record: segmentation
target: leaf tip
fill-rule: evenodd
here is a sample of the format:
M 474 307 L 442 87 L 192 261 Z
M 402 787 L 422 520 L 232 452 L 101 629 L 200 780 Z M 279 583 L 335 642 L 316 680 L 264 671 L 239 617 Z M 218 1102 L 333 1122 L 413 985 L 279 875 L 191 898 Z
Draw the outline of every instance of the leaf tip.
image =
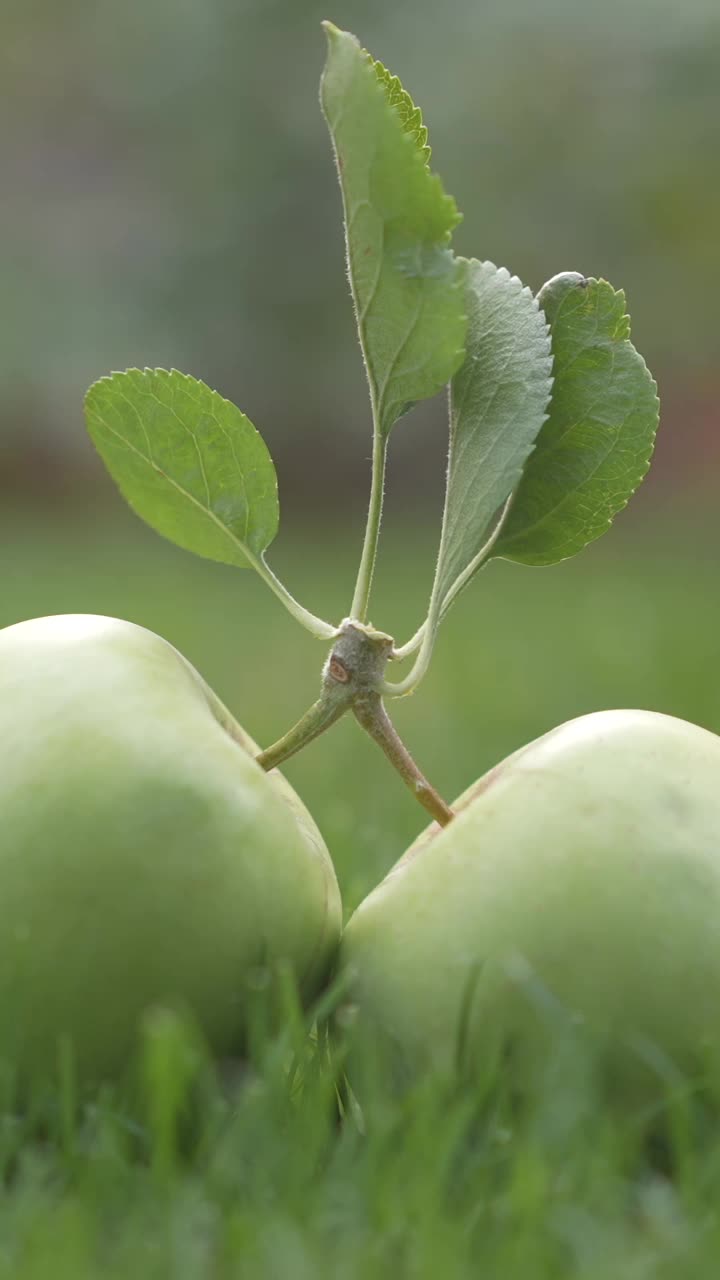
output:
M 562 304 L 570 294 L 588 289 L 593 279 L 575 271 L 567 271 L 559 273 L 552 277 L 542 286 L 537 295 L 538 304 L 550 321 L 554 318 Z
M 329 46 L 335 45 L 342 40 L 346 39 L 358 45 L 357 38 L 351 33 L 343 30 L 331 21 L 326 19 L 321 21 L 321 26 L 324 31 Z

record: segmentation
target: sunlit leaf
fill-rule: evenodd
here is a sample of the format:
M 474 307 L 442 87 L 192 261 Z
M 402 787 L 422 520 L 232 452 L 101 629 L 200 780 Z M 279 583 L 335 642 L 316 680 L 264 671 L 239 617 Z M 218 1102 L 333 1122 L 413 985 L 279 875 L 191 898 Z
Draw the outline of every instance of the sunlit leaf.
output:
M 115 482 L 133 510 L 162 535 L 182 547 L 208 558 L 245 568 L 269 546 L 277 531 L 279 518 L 276 473 L 266 445 L 248 418 L 235 406 L 205 384 L 177 371 L 135 369 L 100 379 L 88 391 L 85 403 L 88 431 Z

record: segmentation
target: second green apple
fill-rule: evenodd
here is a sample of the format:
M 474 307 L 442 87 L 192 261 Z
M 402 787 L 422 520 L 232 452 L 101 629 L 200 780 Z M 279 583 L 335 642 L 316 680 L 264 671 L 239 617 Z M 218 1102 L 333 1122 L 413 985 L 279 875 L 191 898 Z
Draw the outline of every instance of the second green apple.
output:
M 646 1099 L 650 1076 L 663 1085 L 681 1073 L 698 1073 L 720 1038 L 720 738 L 700 727 L 646 710 L 595 713 L 565 724 L 509 757 L 466 792 L 456 804 L 457 816 L 445 829 L 429 828 L 354 913 L 342 944 L 343 965 L 351 980 L 360 1040 L 389 1050 L 405 1072 L 476 1070 L 499 1049 L 516 1082 L 530 1088 L 563 1038 L 583 1031 L 603 1050 L 597 1059 L 609 1081 L 624 1089 L 637 1083 Z

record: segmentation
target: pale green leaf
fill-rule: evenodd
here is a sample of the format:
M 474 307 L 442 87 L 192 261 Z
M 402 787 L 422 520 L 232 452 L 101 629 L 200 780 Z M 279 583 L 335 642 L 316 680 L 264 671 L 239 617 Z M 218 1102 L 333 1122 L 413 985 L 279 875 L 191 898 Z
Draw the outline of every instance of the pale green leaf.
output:
M 659 407 L 654 379 L 629 339 L 630 322 L 625 309 L 625 296 L 603 280 L 587 279 L 575 273 L 564 273 L 546 284 L 538 297 L 551 327 L 554 382 L 549 415 L 526 466 L 494 554 L 528 564 L 547 565 L 571 556 L 606 531 L 616 513 L 623 508 L 648 470 L 656 432 Z
M 159 533 L 184 548 L 211 559 L 242 567 L 257 559 L 273 540 L 278 528 L 277 478 L 267 447 L 250 421 L 238 408 L 203 383 L 176 371 L 133 369 L 101 379 L 89 388 L 85 402 L 86 422 L 91 437 L 119 489 L 133 510 Z
M 468 264 L 467 310 L 469 319 L 466 359 L 452 381 L 449 461 L 442 538 L 435 585 L 441 602 L 458 578 L 468 570 L 486 542 L 493 519 L 520 479 L 525 464 L 547 415 L 552 383 L 550 339 L 546 320 L 531 292 L 504 268 L 498 269 L 492 263 L 473 260 Z
M 464 308 L 464 268 L 449 247 L 451 231 L 460 219 L 454 202 L 426 165 L 426 134 L 416 109 L 393 76 L 372 61 L 353 36 L 327 23 L 328 55 L 321 85 L 321 101 L 333 141 L 344 204 L 348 270 L 378 432 L 385 438 L 398 417 L 417 401 L 432 396 L 446 384 L 463 360 L 466 323 Z

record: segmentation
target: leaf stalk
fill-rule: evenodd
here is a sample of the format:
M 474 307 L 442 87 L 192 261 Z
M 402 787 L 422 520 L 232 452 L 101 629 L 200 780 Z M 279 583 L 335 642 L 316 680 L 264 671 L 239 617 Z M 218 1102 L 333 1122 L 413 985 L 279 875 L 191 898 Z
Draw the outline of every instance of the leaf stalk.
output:
M 428 617 L 412 638 L 404 645 L 393 650 L 392 659 L 401 660 L 420 649 L 417 660 L 408 676 L 402 682 L 392 683 L 383 681 L 380 691 L 390 696 L 402 696 L 415 690 L 428 669 L 438 627 L 454 602 L 471 579 L 492 557 L 492 553 L 508 517 L 514 497 L 514 492 L 506 500 L 498 520 L 491 534 L 477 554 L 448 590 L 437 613 L 433 609 L 432 600 Z
M 283 604 L 291 615 L 312 634 L 318 639 L 333 639 L 338 633 L 338 628 L 313 614 L 302 606 L 291 594 L 274 573 L 263 556 L 255 556 L 246 551 L 247 557 L 251 565 Z
M 372 471 L 371 489 L 366 528 L 360 564 L 351 609 L 351 617 L 362 623 L 367 621 L 369 602 L 377 554 L 383 506 L 388 440 L 380 434 L 376 423 L 373 438 Z

